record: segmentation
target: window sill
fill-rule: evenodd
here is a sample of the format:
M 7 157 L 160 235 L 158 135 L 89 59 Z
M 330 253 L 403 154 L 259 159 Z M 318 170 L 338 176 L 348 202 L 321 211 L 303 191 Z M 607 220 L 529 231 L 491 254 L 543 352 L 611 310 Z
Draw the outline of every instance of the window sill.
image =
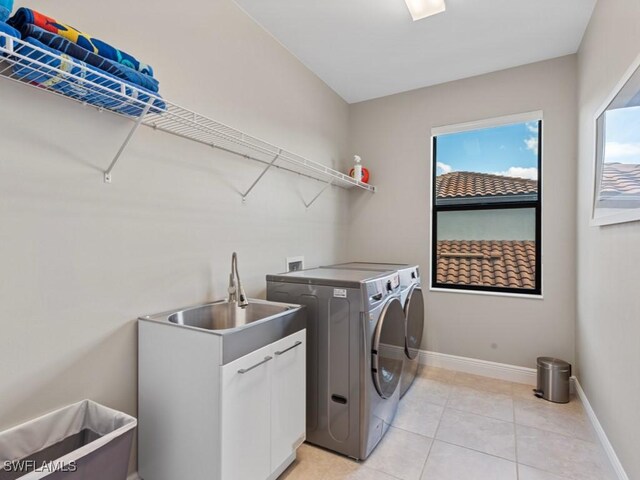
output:
M 527 299 L 536 300 L 543 300 L 545 295 L 541 294 L 527 294 L 503 292 L 495 292 L 476 290 L 469 290 L 461 288 L 457 288 L 453 289 L 446 288 L 430 287 L 429 290 L 431 292 L 438 292 L 454 294 L 466 294 L 490 296 L 499 297 L 507 297 Z

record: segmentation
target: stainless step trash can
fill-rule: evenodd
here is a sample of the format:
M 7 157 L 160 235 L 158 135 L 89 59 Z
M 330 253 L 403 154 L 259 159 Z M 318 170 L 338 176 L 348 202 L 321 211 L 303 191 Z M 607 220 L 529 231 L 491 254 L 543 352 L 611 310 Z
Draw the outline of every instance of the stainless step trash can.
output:
M 28 479 L 65 480 L 126 480 L 134 430 L 137 425 L 137 420 L 129 415 L 103 406 L 89 400 L 85 400 L 48 414 L 0 433 L 0 480 Z
M 555 403 L 568 403 L 570 400 L 570 388 L 571 366 L 568 362 L 556 358 L 548 357 L 539 357 L 537 360 L 537 387 L 534 391 L 536 397 L 542 398 Z

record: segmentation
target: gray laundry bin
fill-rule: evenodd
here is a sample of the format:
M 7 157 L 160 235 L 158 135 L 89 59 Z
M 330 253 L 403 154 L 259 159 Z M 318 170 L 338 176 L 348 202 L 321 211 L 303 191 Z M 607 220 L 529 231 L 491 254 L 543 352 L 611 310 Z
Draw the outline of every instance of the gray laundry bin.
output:
M 123 413 L 103 406 L 89 400 L 84 400 L 0 433 L 0 480 L 35 480 L 39 479 L 54 480 L 126 480 L 134 429 L 138 426 L 135 418 Z

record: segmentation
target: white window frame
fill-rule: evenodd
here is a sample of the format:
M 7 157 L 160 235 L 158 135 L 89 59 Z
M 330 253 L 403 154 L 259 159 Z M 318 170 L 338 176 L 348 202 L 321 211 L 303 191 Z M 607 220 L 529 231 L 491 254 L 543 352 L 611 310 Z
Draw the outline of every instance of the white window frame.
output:
M 598 118 L 605 113 L 609 106 L 631 78 L 637 70 L 640 75 L 640 54 L 634 61 L 600 107 L 597 109 L 593 119 L 593 141 L 592 184 L 593 188 L 592 193 L 592 203 L 591 214 L 589 225 L 595 227 L 631 222 L 640 220 L 640 207 L 631 209 L 617 209 L 611 208 L 619 212 L 612 212 L 608 215 L 604 215 L 596 217 L 596 208 L 601 177 L 600 172 L 600 161 L 604 159 L 603 152 L 598 152 L 599 135 L 598 126 Z M 604 132 L 602 132 L 603 138 L 603 143 L 602 147 L 604 150 Z
M 432 127 L 430 139 L 430 154 L 431 158 L 429 176 L 430 190 L 434 188 L 433 181 L 436 161 L 433 150 L 434 138 L 441 135 L 470 131 L 503 126 L 520 123 L 544 121 L 544 114 L 542 110 L 537 110 L 521 113 L 511 114 L 492 118 L 476 120 L 462 123 Z M 500 297 L 508 297 L 543 301 L 545 282 L 541 280 L 540 294 L 527 294 L 507 292 L 475 290 L 464 289 L 464 285 L 454 289 L 433 287 L 433 269 L 437 267 L 432 262 L 434 245 L 432 231 L 434 212 L 433 194 L 429 194 L 429 211 L 430 215 L 429 224 L 429 257 L 430 261 L 429 282 L 429 291 L 453 294 L 467 294 Z M 542 220 L 540 224 L 540 238 L 544 239 L 544 202 L 545 196 L 544 191 L 546 182 L 542 181 L 540 205 Z M 541 271 L 540 278 L 544 279 L 544 240 L 540 247 L 539 267 Z M 542 166 L 544 164 L 544 142 L 539 146 Z M 544 176 L 545 169 L 543 167 L 540 175 Z

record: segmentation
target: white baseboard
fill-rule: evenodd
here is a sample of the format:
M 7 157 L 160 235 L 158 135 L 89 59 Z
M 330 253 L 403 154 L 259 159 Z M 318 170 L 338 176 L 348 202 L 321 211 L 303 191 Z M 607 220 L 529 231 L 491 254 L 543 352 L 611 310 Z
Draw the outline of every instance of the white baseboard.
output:
M 498 379 L 507 381 L 532 385 L 536 385 L 537 379 L 537 374 L 536 369 L 464 357 L 428 351 L 420 350 L 419 355 L 419 364 L 436 367 Z
M 585 393 L 576 377 L 572 377 L 574 387 L 583 404 L 588 417 L 590 420 L 595 430 L 599 440 L 619 480 L 629 480 L 629 478 L 625 471 L 610 442 L 592 407 L 591 406 Z

